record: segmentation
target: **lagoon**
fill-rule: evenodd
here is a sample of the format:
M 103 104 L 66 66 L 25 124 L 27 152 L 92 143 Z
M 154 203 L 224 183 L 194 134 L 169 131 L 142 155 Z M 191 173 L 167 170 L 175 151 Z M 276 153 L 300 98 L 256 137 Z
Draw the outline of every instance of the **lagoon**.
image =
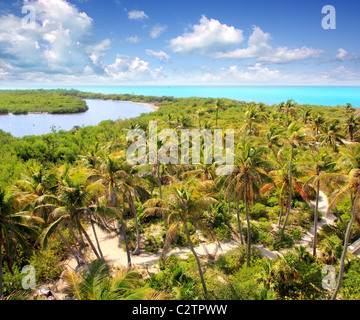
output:
M 152 109 L 145 105 L 135 103 L 127 102 L 96 100 L 85 100 L 89 108 L 89 110 L 83 113 L 67 114 L 59 114 L 55 115 L 51 114 L 34 114 L 30 113 L 25 115 L 15 115 L 11 114 L 5 115 L 0 115 L 0 129 L 6 132 L 10 132 L 14 137 L 21 137 L 29 135 L 40 135 L 50 133 L 53 125 L 58 130 L 70 130 L 75 126 L 81 126 L 98 125 L 101 121 L 108 120 L 128 119 L 136 117 L 143 113 L 147 113 L 152 111 Z

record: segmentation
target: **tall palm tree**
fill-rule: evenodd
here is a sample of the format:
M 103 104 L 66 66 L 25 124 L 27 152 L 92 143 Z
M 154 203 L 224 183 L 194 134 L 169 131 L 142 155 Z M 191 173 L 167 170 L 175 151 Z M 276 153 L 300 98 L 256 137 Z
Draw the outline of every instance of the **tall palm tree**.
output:
M 351 231 L 352 226 L 355 220 L 360 221 L 359 201 L 360 193 L 360 169 L 357 168 L 350 171 L 348 176 L 344 175 L 333 175 L 339 179 L 347 180 L 347 183 L 340 189 L 336 193 L 329 205 L 328 211 L 330 211 L 334 204 L 345 197 L 346 195 L 350 194 L 351 200 L 351 215 L 346 231 L 344 242 L 344 246 L 340 262 L 338 281 L 335 289 L 331 298 L 333 300 L 335 300 L 340 289 L 342 283 L 344 270 L 345 260 L 347 252 Z
M 111 208 L 115 208 L 116 212 L 121 224 L 120 231 L 124 240 L 128 263 L 128 267 L 131 267 L 131 259 L 129 246 L 128 242 L 128 238 L 126 232 L 126 227 L 124 219 L 124 213 L 121 209 L 120 192 L 120 180 L 122 179 L 123 175 L 122 167 L 123 159 L 113 156 L 108 155 L 105 161 L 100 165 L 99 170 L 89 177 L 89 179 L 96 180 L 102 184 L 105 188 L 105 192 L 108 204 Z
M 23 212 L 21 212 L 22 204 L 16 194 L 0 188 L 0 301 L 3 296 L 3 291 L 2 287 L 3 281 L 2 258 L 2 250 L 4 250 L 4 257 L 11 275 L 13 272 L 12 266 L 13 262 L 13 258 L 19 255 L 16 245 L 20 245 L 26 252 L 29 248 L 29 246 L 27 237 L 36 240 L 39 234 L 38 230 L 39 224 L 43 223 L 42 219 Z
M 277 227 L 280 229 L 281 219 L 284 213 L 284 208 L 288 207 L 287 199 L 286 199 L 290 189 L 289 170 L 289 166 L 287 161 L 284 161 L 280 158 L 272 161 L 274 169 L 270 171 L 268 175 L 272 182 L 267 183 L 261 188 L 260 193 L 266 196 L 271 192 L 277 189 L 278 190 L 278 194 L 280 210 Z M 304 191 L 302 182 L 300 180 L 301 177 L 303 177 L 305 169 L 303 163 L 299 162 L 293 162 L 292 169 L 292 189 L 296 191 L 301 195 L 304 200 L 309 200 L 308 194 Z
M 289 116 L 290 114 L 295 112 L 294 104 L 294 100 L 293 99 L 289 99 L 284 105 L 283 103 L 283 109 L 285 113 L 286 117 L 285 129 L 286 128 L 289 126 Z
M 318 148 L 311 152 L 311 163 L 310 167 L 313 169 L 308 173 L 309 177 L 305 183 L 303 187 L 307 187 L 307 185 L 312 183 L 316 191 L 316 196 L 314 214 L 314 229 L 313 250 L 313 256 L 316 257 L 317 232 L 318 216 L 318 208 L 320 193 L 320 185 L 321 179 L 323 174 L 327 173 L 330 168 L 334 167 L 334 163 L 330 153 L 327 149 L 322 148 L 322 149 Z
M 196 260 L 202 285 L 205 296 L 207 296 L 207 289 L 203 275 L 201 264 L 192 242 L 187 224 L 190 222 L 199 230 L 206 234 L 210 234 L 212 236 L 211 232 L 203 221 L 203 216 L 204 210 L 208 209 L 210 205 L 217 202 L 210 194 L 204 194 L 204 193 L 201 187 L 203 184 L 196 185 L 182 185 L 178 187 L 173 187 L 173 193 L 168 198 L 171 209 L 170 213 L 168 217 L 169 223 L 169 227 L 166 238 L 164 248 L 164 253 L 172 238 L 182 224 L 184 229 L 190 249 Z M 209 185 L 207 184 L 203 186 Z
M 196 119 L 198 119 L 198 126 L 201 131 L 201 117 L 205 116 L 207 114 L 207 110 L 204 108 L 200 108 L 196 110 L 195 115 Z
M 302 113 L 301 117 L 304 125 L 307 125 L 308 123 L 311 119 L 311 112 L 312 112 L 311 108 L 307 107 L 306 106 Z
M 254 104 L 250 104 L 246 112 L 244 117 L 245 117 L 244 121 L 245 123 L 243 127 L 239 130 L 241 131 L 248 127 L 249 129 L 249 135 L 251 136 L 253 133 L 253 124 L 261 120 L 264 120 L 265 118 L 264 114 L 258 111 L 255 106 Z
M 222 99 L 217 99 L 215 103 L 216 119 L 216 127 L 218 123 L 218 115 L 219 111 L 225 110 L 225 105 Z
M 303 143 L 311 139 L 311 138 L 303 134 L 303 128 L 296 123 L 292 123 L 288 128 L 287 134 L 285 138 L 290 145 L 290 150 L 289 173 L 289 191 L 287 211 L 282 229 L 284 231 L 289 217 L 292 204 L 293 188 L 293 176 L 292 174 L 293 166 L 294 148 L 298 148 L 302 146 Z
M 247 266 L 250 267 L 251 241 L 251 235 L 249 213 L 249 208 L 253 203 L 255 197 L 259 192 L 262 181 L 267 175 L 266 171 L 261 168 L 264 163 L 262 156 L 265 150 L 262 148 L 255 145 L 252 141 L 243 139 L 237 146 L 237 152 L 235 152 L 235 165 L 233 172 L 225 178 L 225 183 L 233 186 L 236 197 L 241 196 L 245 207 L 245 212 L 247 223 Z
M 356 113 L 352 113 L 346 118 L 345 123 L 345 129 L 349 135 L 349 137 L 350 141 L 354 141 L 354 137 L 358 130 L 359 130 L 360 122 L 360 117 L 356 117 L 355 114 Z
M 321 134 L 323 134 L 325 126 L 326 126 L 326 119 L 324 115 L 319 113 L 311 118 L 311 127 L 313 130 L 316 141 L 318 141 L 319 138 Z
M 322 140 L 321 144 L 333 149 L 334 152 L 337 152 L 337 146 L 340 145 L 344 145 L 343 140 L 345 138 L 341 133 L 340 135 L 340 130 L 341 130 L 339 126 L 340 121 L 337 119 L 334 120 L 326 122 L 325 126 L 323 129 L 323 133 L 321 136 L 323 140 Z
M 136 230 L 137 234 L 137 239 L 136 246 L 132 254 L 136 255 L 140 254 L 140 243 L 141 239 L 140 236 L 140 232 L 137 214 L 135 206 L 135 200 L 140 200 L 138 201 L 144 202 L 149 199 L 150 196 L 146 189 L 142 187 L 143 179 L 138 173 L 140 168 L 130 165 L 124 160 L 121 167 L 119 185 L 119 189 L 123 196 L 124 201 L 128 204 L 130 212 L 133 217 L 135 221 Z
M 44 205 L 53 209 L 52 210 L 49 219 L 52 223 L 43 232 L 41 238 L 42 247 L 46 249 L 47 241 L 54 232 L 59 232 L 59 227 L 63 225 L 68 226 L 73 224 L 77 228 L 80 239 L 81 240 L 84 235 L 96 257 L 100 259 L 100 256 L 88 234 L 82 225 L 81 218 L 88 212 L 91 201 L 96 195 L 101 193 L 104 191 L 104 187 L 98 182 L 89 182 L 88 180 L 89 172 L 85 169 L 70 168 L 66 165 L 60 179 L 58 189 L 56 196 L 56 201 L 52 204 Z M 35 211 L 44 207 L 42 204 L 34 209 Z

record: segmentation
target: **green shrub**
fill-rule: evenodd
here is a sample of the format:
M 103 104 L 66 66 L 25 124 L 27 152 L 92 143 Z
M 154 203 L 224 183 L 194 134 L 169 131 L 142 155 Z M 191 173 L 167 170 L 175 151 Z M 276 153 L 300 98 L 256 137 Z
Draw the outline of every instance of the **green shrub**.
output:
M 260 203 L 256 203 L 251 209 L 249 214 L 251 219 L 253 219 L 257 220 L 261 218 L 266 218 L 267 216 L 266 206 Z

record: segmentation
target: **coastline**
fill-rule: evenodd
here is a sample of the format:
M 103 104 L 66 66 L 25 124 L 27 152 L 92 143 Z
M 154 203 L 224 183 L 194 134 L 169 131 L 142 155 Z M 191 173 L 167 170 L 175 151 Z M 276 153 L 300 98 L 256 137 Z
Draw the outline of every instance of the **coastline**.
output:
M 157 111 L 160 107 L 157 106 L 153 103 L 140 102 L 128 101 L 117 101 L 120 102 L 131 103 L 143 105 L 147 107 L 152 109 L 153 111 Z M 112 101 L 116 101 L 118 100 L 114 100 Z

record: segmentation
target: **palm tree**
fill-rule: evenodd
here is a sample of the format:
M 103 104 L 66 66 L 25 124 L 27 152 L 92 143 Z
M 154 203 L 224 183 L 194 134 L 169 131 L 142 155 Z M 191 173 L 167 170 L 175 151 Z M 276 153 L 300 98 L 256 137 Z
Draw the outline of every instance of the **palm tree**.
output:
M 0 301 L 3 297 L 3 292 L 2 285 L 3 281 L 2 258 L 2 250 L 4 250 L 4 257 L 11 275 L 13 272 L 12 266 L 14 257 L 19 255 L 16 245 L 20 245 L 24 251 L 28 251 L 28 242 L 27 237 L 35 239 L 39 236 L 38 228 L 39 224 L 44 222 L 41 218 L 35 217 L 25 212 L 20 212 L 22 205 L 20 200 L 15 193 L 13 193 L 0 188 Z
M 281 143 L 283 132 L 277 125 L 273 124 L 271 124 L 266 132 L 264 136 L 265 143 L 268 148 L 272 151 L 275 156 L 277 152 L 277 150 L 274 148 L 279 148 L 281 147 Z
M 289 192 L 290 187 L 289 182 L 289 166 L 287 161 L 283 161 L 281 158 L 279 159 L 272 160 L 274 169 L 269 172 L 268 175 L 272 182 L 267 183 L 261 188 L 260 193 L 267 196 L 274 190 L 278 190 L 277 194 L 278 194 L 280 210 L 277 227 L 280 229 L 281 219 L 284 212 L 284 208 L 288 208 L 288 204 L 286 200 L 286 196 Z M 309 200 L 308 194 L 303 190 L 303 185 L 300 179 L 304 174 L 305 169 L 303 163 L 299 162 L 293 162 L 292 169 L 292 189 L 299 193 L 304 200 Z
M 316 190 L 316 199 L 314 213 L 314 229 L 313 250 L 313 256 L 316 257 L 317 232 L 318 214 L 318 207 L 320 192 L 320 184 L 323 173 L 329 172 L 327 171 L 334 166 L 331 156 L 328 149 L 324 149 L 317 148 L 315 151 L 311 152 L 312 165 L 309 166 L 313 169 L 309 174 L 308 172 L 309 178 L 305 183 L 304 187 L 307 187 L 308 183 L 312 183 Z
M 171 207 L 169 217 L 168 215 L 169 227 L 164 246 L 164 253 L 174 235 L 177 231 L 181 224 L 184 228 L 185 232 L 190 249 L 195 257 L 204 293 L 207 297 L 207 290 L 201 267 L 201 264 L 192 242 L 188 228 L 188 222 L 192 223 L 199 230 L 206 234 L 210 234 L 212 236 L 211 232 L 203 221 L 203 216 L 204 210 L 208 209 L 210 205 L 217 202 L 210 194 L 204 194 L 201 186 L 208 186 L 208 184 L 200 184 L 194 185 L 183 185 L 173 188 L 173 192 L 169 197 L 169 203 Z
M 360 187 L 360 169 L 356 168 L 351 170 L 348 176 L 341 175 L 334 175 L 334 177 L 337 176 L 338 179 L 348 179 L 346 185 L 337 191 L 335 196 L 332 200 L 329 205 L 328 212 L 332 207 L 332 206 L 340 200 L 346 195 L 350 194 L 351 198 L 351 217 L 348 224 L 346 231 L 344 242 L 344 246 L 340 262 L 339 273 L 337 285 L 335 289 L 331 298 L 333 300 L 335 300 L 341 286 L 343 277 L 345 261 L 346 256 L 350 237 L 351 233 L 351 229 L 353 224 L 355 220 L 359 221 L 360 217 L 359 207 Z
M 322 114 L 318 114 L 315 116 L 311 119 L 311 126 L 314 132 L 314 135 L 317 142 L 319 137 L 322 133 L 323 134 L 326 123 L 326 120 L 324 115 Z
M 237 152 L 235 155 L 235 167 L 232 173 L 225 178 L 225 184 L 232 186 L 235 193 L 235 197 L 241 196 L 245 207 L 245 212 L 247 223 L 247 267 L 250 267 L 251 241 L 251 237 L 249 213 L 249 207 L 253 204 L 255 196 L 259 193 L 260 188 L 263 178 L 267 177 L 267 173 L 260 167 L 265 163 L 262 157 L 265 148 L 257 147 L 252 141 L 243 139 L 241 143 L 238 144 L 237 148 Z
M 355 112 L 355 108 L 353 108 L 351 103 L 347 103 L 344 107 L 345 111 L 345 116 L 349 116 L 348 115 Z
M 286 129 L 289 125 L 289 114 L 293 113 L 295 110 L 294 105 L 294 101 L 293 99 L 289 99 L 284 105 L 283 103 L 283 108 L 281 108 L 285 111 L 286 119 L 285 127 Z
M 123 196 L 124 201 L 128 204 L 130 212 L 133 217 L 135 221 L 137 235 L 137 239 L 136 246 L 132 254 L 136 255 L 140 254 L 140 232 L 135 204 L 135 200 L 138 200 L 144 202 L 149 199 L 150 196 L 146 189 L 142 187 L 143 179 L 138 173 L 140 167 L 131 166 L 124 160 L 122 164 L 121 169 L 119 184 L 119 189 Z
M 56 199 L 53 204 L 41 205 L 34 209 L 35 212 L 45 206 L 52 209 L 49 219 L 50 225 L 43 232 L 41 236 L 41 243 L 43 248 L 46 248 L 48 238 L 56 231 L 64 241 L 64 237 L 61 234 L 59 226 L 64 225 L 70 226 L 70 225 L 74 224 L 78 231 L 81 243 L 83 234 L 97 258 L 101 258 L 99 254 L 86 231 L 82 225 L 80 219 L 83 215 L 88 213 L 89 207 L 93 198 L 104 191 L 104 187 L 98 182 L 94 182 L 88 181 L 89 172 L 84 169 L 71 169 L 67 166 L 66 166 L 63 173 L 60 178 Z M 80 262 L 76 254 L 75 257 L 79 263 Z M 65 243 L 70 250 L 70 246 L 65 242 Z M 71 249 L 70 252 L 75 253 Z
M 105 188 L 106 192 L 105 192 L 108 203 L 111 208 L 116 208 L 117 216 L 120 220 L 121 227 L 120 228 L 120 234 L 122 231 L 122 235 L 125 243 L 126 252 L 127 252 L 128 267 L 131 267 L 131 259 L 129 246 L 128 242 L 128 238 L 126 232 L 126 227 L 124 219 L 124 213 L 121 209 L 120 200 L 120 190 L 119 183 L 123 176 L 122 165 L 123 161 L 121 159 L 111 156 L 107 156 L 106 161 L 99 167 L 99 172 L 94 172 L 96 173 L 88 178 L 90 179 L 94 179 L 101 183 Z
M 155 291 L 148 287 L 139 287 L 138 282 L 140 278 L 140 274 L 135 270 L 127 268 L 118 269 L 112 277 L 111 272 L 106 260 L 100 259 L 98 260 L 94 260 L 88 267 L 88 272 L 86 272 L 81 275 L 77 274 L 71 270 L 66 271 L 64 275 L 65 288 L 65 292 L 75 299 L 78 300 L 141 300 L 146 299 L 154 295 Z
M 215 103 L 216 119 L 216 127 L 218 123 L 218 114 L 219 110 L 225 110 L 225 106 L 222 100 L 221 99 L 217 99 Z
M 320 136 L 324 139 L 323 140 L 321 144 L 333 149 L 334 152 L 337 152 L 337 145 L 344 145 L 343 140 L 345 138 L 344 136 L 340 134 L 340 129 L 341 130 L 339 126 L 340 121 L 338 119 L 334 119 L 334 120 L 326 122 L 325 126 L 323 129 L 323 134 Z
M 359 128 L 360 121 L 360 117 L 356 117 L 355 114 L 356 113 L 352 113 L 346 118 L 345 123 L 345 130 L 348 132 L 350 141 L 354 141 L 354 137 L 357 132 Z
M 56 192 L 57 184 L 56 173 L 45 166 L 34 163 L 30 166 L 28 170 L 28 174 L 20 174 L 20 179 L 15 182 L 15 189 L 20 191 L 21 195 L 20 194 L 21 200 L 24 204 L 24 210 L 31 211 L 36 207 L 51 202 L 54 198 L 53 194 Z M 37 210 L 36 214 L 40 216 L 45 222 L 48 220 L 48 215 L 49 211 L 44 205 L 43 210 Z
M 252 128 L 253 130 L 253 123 L 255 123 L 261 120 L 264 120 L 264 114 L 261 113 L 256 109 L 254 104 L 250 104 L 245 114 L 245 120 L 244 118 L 245 123 L 243 127 L 239 130 L 241 131 L 245 128 L 248 127 L 249 129 L 249 135 L 251 136 L 253 133 Z
M 311 108 L 307 107 L 303 110 L 303 112 L 301 116 L 302 120 L 304 125 L 308 125 L 307 124 L 311 119 L 311 112 L 312 112 Z
M 197 118 L 198 120 L 198 124 L 200 131 L 201 129 L 201 117 L 207 114 L 207 110 L 204 108 L 199 108 L 201 109 L 197 109 L 195 113 L 196 120 Z
M 284 222 L 282 229 L 284 232 L 286 225 L 287 221 L 289 217 L 292 204 L 293 186 L 293 176 L 292 174 L 293 166 L 294 148 L 298 148 L 302 145 L 301 144 L 310 139 L 310 138 L 303 134 L 303 130 L 302 127 L 295 123 L 293 123 L 288 127 L 288 131 L 285 137 L 285 138 L 288 142 L 290 145 L 290 150 L 289 173 L 289 193 L 287 210 Z

